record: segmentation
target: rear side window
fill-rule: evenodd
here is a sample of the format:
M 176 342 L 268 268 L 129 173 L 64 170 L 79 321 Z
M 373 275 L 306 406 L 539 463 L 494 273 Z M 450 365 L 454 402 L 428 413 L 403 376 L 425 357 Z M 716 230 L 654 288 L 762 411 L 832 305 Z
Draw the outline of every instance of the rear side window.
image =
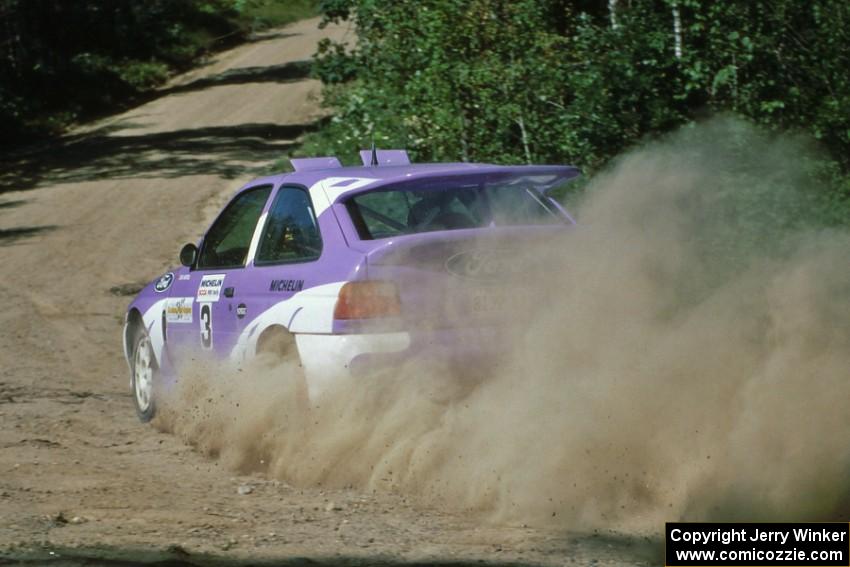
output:
M 481 183 L 473 185 L 442 186 L 416 189 L 383 190 L 357 195 L 347 202 L 348 211 L 362 239 L 377 239 L 413 233 L 496 226 L 534 225 L 563 223 L 564 219 L 540 194 L 530 187 Z
M 271 185 L 244 191 L 232 200 L 211 226 L 204 240 L 196 269 L 236 268 L 244 266 L 256 225 L 271 191 Z
M 303 262 L 317 259 L 321 255 L 322 242 L 312 204 L 306 191 L 300 187 L 284 187 L 280 188 L 268 214 L 266 224 L 263 230 L 255 260 L 256 265 Z

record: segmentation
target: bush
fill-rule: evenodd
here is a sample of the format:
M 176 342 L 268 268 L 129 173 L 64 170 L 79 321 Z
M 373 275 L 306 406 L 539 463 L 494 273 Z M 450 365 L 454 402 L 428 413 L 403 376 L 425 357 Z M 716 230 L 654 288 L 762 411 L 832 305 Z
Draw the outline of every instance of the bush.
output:
M 416 3 L 367 0 L 325 0 L 322 5 L 326 21 L 349 19 L 356 24 L 357 42 L 352 49 L 328 43 L 321 46 L 315 65 L 316 74 L 325 82 L 324 103 L 335 115 L 326 127 L 307 141 L 308 151 L 352 157 L 374 140 L 380 146 L 407 147 L 418 160 L 575 163 L 591 174 L 628 148 L 718 112 L 731 112 L 779 133 L 803 131 L 821 142 L 826 156 L 802 165 L 822 171 L 826 183 L 820 200 L 834 223 L 849 224 L 846 175 L 850 162 L 850 45 L 850 4 L 839 0 L 757 0 L 749 3 L 701 2 L 694 0 L 635 0 L 609 3 L 574 0 L 423 0 Z

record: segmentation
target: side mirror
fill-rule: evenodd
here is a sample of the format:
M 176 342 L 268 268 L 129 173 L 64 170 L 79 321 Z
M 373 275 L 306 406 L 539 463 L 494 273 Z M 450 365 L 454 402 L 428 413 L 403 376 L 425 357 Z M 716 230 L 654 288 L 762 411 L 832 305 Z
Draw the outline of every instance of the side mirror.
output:
M 187 243 L 181 250 L 179 255 L 180 261 L 183 266 L 190 267 L 194 266 L 197 259 L 198 253 L 198 249 L 196 245 L 192 243 Z

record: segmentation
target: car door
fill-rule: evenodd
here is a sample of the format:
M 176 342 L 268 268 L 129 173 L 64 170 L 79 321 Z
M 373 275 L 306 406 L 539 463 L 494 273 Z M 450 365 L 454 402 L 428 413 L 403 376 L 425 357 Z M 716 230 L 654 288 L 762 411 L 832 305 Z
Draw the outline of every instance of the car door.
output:
M 289 299 L 299 292 L 318 283 L 315 262 L 320 258 L 322 250 L 322 238 L 312 203 L 307 190 L 302 187 L 284 185 L 277 190 L 264 218 L 253 259 L 249 261 L 249 267 L 233 279 L 235 286 L 232 300 L 234 304 L 231 314 L 237 331 L 241 331 L 252 321 L 272 306 Z M 276 321 L 273 323 L 286 327 L 290 321 Z
M 239 282 L 243 277 L 262 215 L 272 189 L 269 184 L 243 190 L 226 206 L 210 227 L 201 244 L 195 264 L 185 273 L 181 273 L 172 286 L 165 317 L 167 344 L 171 353 L 181 354 L 186 350 L 214 353 L 220 356 L 228 355 L 235 342 L 237 320 L 232 299 Z

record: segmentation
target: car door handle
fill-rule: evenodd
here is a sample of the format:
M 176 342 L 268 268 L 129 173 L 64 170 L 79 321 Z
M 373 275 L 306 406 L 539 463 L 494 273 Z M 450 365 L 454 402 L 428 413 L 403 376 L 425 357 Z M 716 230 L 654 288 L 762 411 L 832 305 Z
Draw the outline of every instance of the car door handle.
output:
M 234 287 L 225 287 L 223 291 L 225 297 L 232 298 L 234 295 L 235 290 Z

